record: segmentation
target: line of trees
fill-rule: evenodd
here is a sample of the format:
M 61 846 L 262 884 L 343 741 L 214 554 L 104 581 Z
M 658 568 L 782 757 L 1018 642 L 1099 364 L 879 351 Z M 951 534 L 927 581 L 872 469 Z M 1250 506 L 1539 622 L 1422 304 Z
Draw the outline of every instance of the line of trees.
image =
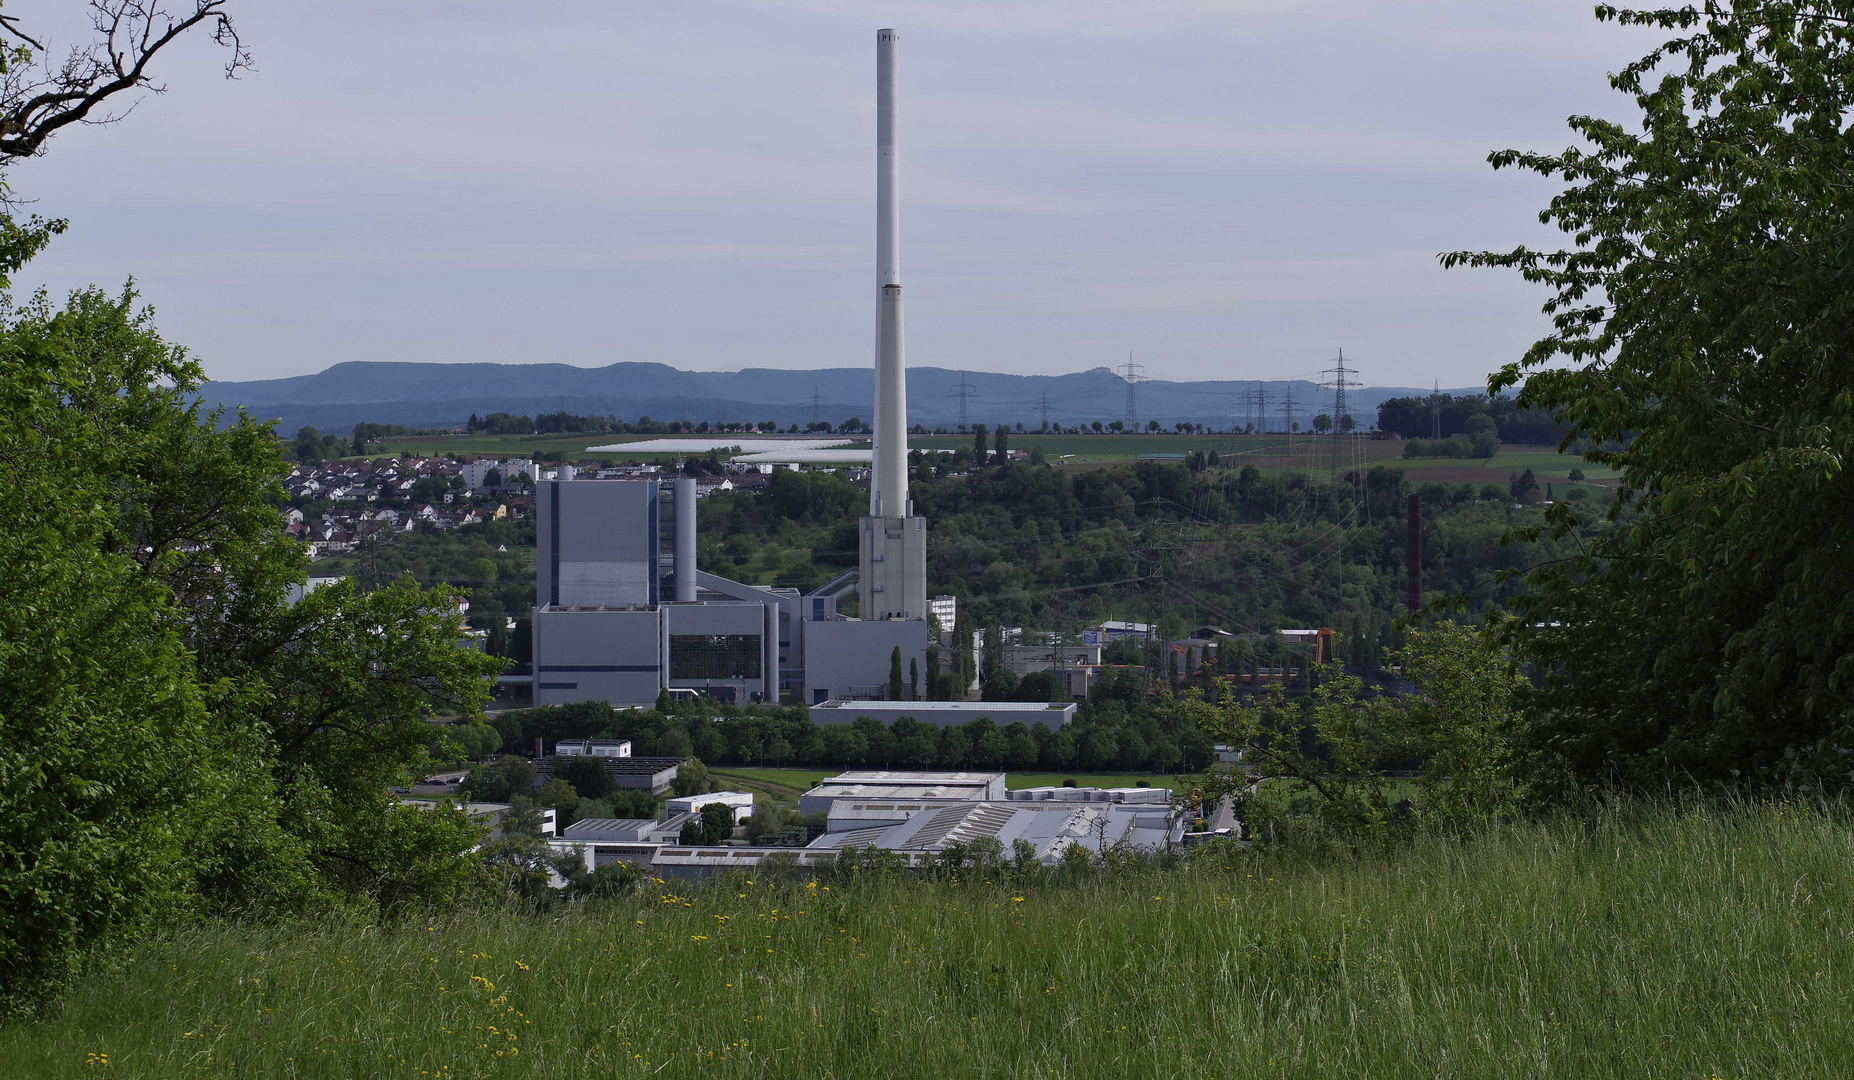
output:
M 1470 437 L 1483 430 L 1497 435 L 1496 443 L 1555 445 L 1571 430 L 1568 423 L 1555 417 L 1551 410 L 1523 404 L 1509 395 L 1438 395 L 1389 398 L 1378 406 L 1377 429 L 1409 439 L 1432 437 L 1438 426 L 1443 440 L 1458 435 Z M 1474 422 L 1483 417 L 1492 422 L 1492 428 Z

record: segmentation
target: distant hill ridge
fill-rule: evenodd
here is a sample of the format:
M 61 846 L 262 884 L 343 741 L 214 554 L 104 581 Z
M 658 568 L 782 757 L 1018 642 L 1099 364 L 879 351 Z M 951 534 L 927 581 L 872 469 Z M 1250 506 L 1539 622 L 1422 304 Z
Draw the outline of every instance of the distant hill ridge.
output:
M 291 432 L 304 425 L 341 432 L 362 421 L 430 427 L 460 426 L 470 414 L 501 412 L 530 415 L 561 411 L 633 421 L 644 415 L 660 420 L 776 422 L 782 426 L 810 422 L 816 393 L 820 418 L 837 423 L 852 417 L 872 420 L 873 370 L 867 367 L 800 370 L 750 368 L 731 372 L 684 371 L 659 363 L 623 362 L 596 369 L 559 364 L 351 362 L 313 374 L 280 379 L 208 383 L 201 395 L 208 404 L 245 408 Z M 1106 367 L 1062 375 L 1021 375 L 918 367 L 908 369 L 910 423 L 949 428 L 958 422 L 957 384 L 969 383 L 968 418 L 973 423 L 1042 422 L 1040 402 L 1047 396 L 1050 423 L 1072 425 L 1125 418 L 1126 383 Z M 1248 398 L 1257 380 L 1171 382 L 1157 379 L 1138 385 L 1139 421 L 1158 420 L 1168 429 L 1181 420 L 1223 428 L 1250 420 Z M 1274 416 L 1286 391 L 1291 389 L 1304 424 L 1320 411 L 1330 411 L 1332 392 L 1302 379 L 1266 382 Z M 1347 393 L 1362 427 L 1370 427 L 1382 399 L 1429 393 L 1422 388 L 1370 387 Z M 1448 392 L 1477 393 L 1480 387 Z

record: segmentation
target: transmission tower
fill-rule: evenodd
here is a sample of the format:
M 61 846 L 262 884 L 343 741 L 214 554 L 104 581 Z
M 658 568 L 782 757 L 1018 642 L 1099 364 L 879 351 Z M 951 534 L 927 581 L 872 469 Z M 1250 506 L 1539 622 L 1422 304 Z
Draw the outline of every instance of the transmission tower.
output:
M 1138 431 L 1138 416 L 1136 392 L 1137 383 L 1147 381 L 1143 374 L 1144 367 L 1135 363 L 1130 352 L 1127 364 L 1116 369 L 1126 384 L 1126 405 L 1125 426 L 1128 431 Z
M 960 371 L 960 382 L 955 384 L 948 395 L 949 399 L 956 400 L 958 404 L 958 424 L 962 429 L 969 425 L 969 403 L 978 400 L 976 386 L 966 381 L 966 372 Z
M 1347 378 L 1359 372 L 1348 367 L 1341 347 L 1333 368 L 1326 369 L 1321 373 L 1332 378 L 1319 384 L 1334 390 L 1334 401 L 1332 415 L 1332 456 L 1330 476 L 1336 477 L 1341 439 L 1350 440 L 1349 431 L 1353 425 L 1350 421 L 1350 408 L 1346 395 L 1348 388 L 1356 389 L 1362 387 L 1363 383 Z
M 1253 407 L 1254 411 L 1252 419 L 1255 433 L 1260 434 L 1266 431 L 1268 426 L 1268 416 L 1269 394 L 1265 383 L 1258 381 L 1253 396 Z
M 1047 433 L 1049 429 L 1049 411 L 1051 404 L 1046 393 L 1040 395 L 1037 405 L 1041 418 L 1041 431 Z
M 1286 433 L 1286 453 L 1291 467 L 1293 452 L 1292 437 L 1295 429 L 1294 416 L 1298 408 L 1292 393 L 1292 385 L 1291 381 L 1287 383 L 1281 410 L 1284 418 L 1284 429 Z
M 815 425 L 821 423 L 822 412 L 821 407 L 824 400 L 818 392 L 816 384 L 814 384 L 814 394 L 807 398 L 810 408 L 810 424 Z
M 1432 439 L 1441 440 L 1441 396 L 1439 390 L 1439 380 L 1435 380 L 1434 385 L 1434 390 L 1428 402 L 1432 420 Z

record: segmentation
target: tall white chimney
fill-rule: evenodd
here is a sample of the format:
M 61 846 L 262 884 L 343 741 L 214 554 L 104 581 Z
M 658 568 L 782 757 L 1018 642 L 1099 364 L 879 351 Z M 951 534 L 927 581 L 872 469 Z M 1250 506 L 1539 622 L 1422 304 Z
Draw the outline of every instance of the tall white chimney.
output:
M 894 29 L 881 29 L 877 41 L 877 324 L 875 366 L 875 435 L 872 454 L 870 514 L 860 520 L 858 596 L 861 620 L 925 621 L 927 613 L 926 580 L 926 520 L 914 515 L 908 490 L 907 425 L 902 288 L 900 283 L 897 147 L 895 115 L 895 57 L 898 35 Z
M 877 71 L 877 332 L 875 367 L 875 429 L 871 482 L 871 516 L 900 519 L 911 515 L 907 487 L 906 400 L 902 294 L 900 275 L 895 104 L 895 57 L 898 34 L 894 29 L 878 30 Z

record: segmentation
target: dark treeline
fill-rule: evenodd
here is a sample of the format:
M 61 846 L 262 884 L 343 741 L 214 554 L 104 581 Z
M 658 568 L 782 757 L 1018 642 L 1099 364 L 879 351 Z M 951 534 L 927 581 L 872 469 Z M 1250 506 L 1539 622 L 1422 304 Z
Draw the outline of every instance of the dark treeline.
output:
M 815 725 L 804 708 L 737 707 L 708 702 L 679 702 L 667 710 L 615 710 L 601 701 L 504 712 L 492 719 L 507 754 L 530 753 L 537 737 L 551 747 L 557 740 L 590 737 L 629 739 L 636 755 L 694 756 L 710 764 L 742 766 L 816 765 L 834 767 L 954 768 L 972 767 L 1036 771 L 1107 771 L 1179 773 L 1200 771 L 1214 759 L 1210 741 L 1179 711 L 1161 709 L 1143 671 L 1129 670 L 1098 682 L 1088 701 L 1080 703 L 1075 722 L 1052 730 L 1046 724 L 998 723 L 986 718 L 942 729 L 904 717 L 891 727 L 866 718 L 847 725 Z
M 1378 406 L 1378 430 L 1408 438 L 1443 438 L 1474 433 L 1473 418 L 1480 416 L 1490 417 L 1496 426 L 1500 443 L 1552 445 L 1563 439 L 1569 430 L 1569 425 L 1559 421 L 1546 409 L 1521 407 L 1514 398 L 1504 396 L 1438 394 L 1431 397 L 1403 397 L 1387 399 Z

